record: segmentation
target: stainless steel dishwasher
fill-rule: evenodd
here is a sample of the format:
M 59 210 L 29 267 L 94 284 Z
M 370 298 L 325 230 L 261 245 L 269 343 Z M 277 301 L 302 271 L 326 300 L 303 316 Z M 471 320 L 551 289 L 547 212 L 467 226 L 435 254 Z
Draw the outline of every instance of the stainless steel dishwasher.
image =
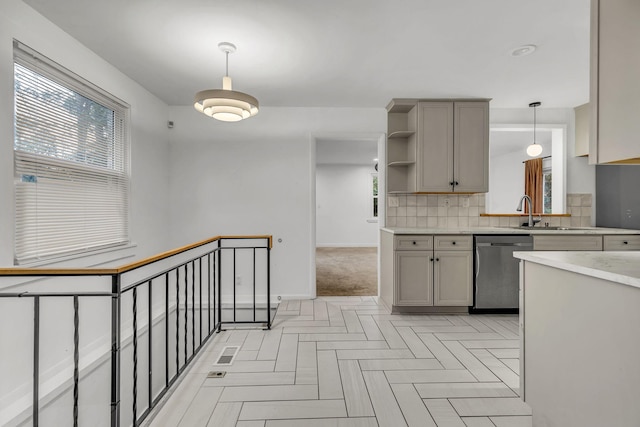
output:
M 533 238 L 528 235 L 475 235 L 475 258 L 474 305 L 470 312 L 517 312 L 519 304 L 519 261 L 512 256 L 514 251 L 528 251 L 533 250 Z

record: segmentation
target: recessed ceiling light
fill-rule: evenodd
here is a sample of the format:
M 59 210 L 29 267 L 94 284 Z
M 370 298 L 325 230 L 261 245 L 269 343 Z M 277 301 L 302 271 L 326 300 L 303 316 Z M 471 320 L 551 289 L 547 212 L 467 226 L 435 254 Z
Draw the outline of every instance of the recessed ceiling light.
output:
M 537 45 L 525 45 L 518 47 L 510 51 L 510 55 L 514 57 L 518 57 L 525 56 L 531 54 L 537 49 Z
M 377 162 L 378 160 L 378 158 L 375 158 L 372 160 Z

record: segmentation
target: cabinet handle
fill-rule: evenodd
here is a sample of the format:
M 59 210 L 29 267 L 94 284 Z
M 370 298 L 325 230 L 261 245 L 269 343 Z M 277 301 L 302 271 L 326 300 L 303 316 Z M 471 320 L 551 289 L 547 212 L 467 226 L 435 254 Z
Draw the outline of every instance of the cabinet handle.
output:
M 433 262 L 434 260 L 434 258 L 430 258 L 430 261 Z
M 435 261 L 439 261 L 439 258 L 436 258 Z
M 628 243 L 628 241 L 623 241 L 623 244 L 627 245 Z
M 453 240 L 452 245 L 456 245 L 456 242 L 454 241 Z
M 413 241 L 412 244 L 415 245 L 418 243 L 415 241 Z
M 449 184 L 449 185 L 454 186 L 455 184 L 454 180 L 453 182 L 452 180 Z
M 459 184 L 459 182 L 457 181 L 455 181 L 455 186 L 458 186 Z

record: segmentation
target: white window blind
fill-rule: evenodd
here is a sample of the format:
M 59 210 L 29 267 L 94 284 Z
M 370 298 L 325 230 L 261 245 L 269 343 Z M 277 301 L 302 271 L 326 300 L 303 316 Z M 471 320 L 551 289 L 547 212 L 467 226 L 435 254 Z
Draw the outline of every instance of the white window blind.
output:
M 64 69 L 24 47 L 14 45 L 15 127 L 14 150 L 15 214 L 15 262 L 19 264 L 65 255 L 85 252 L 128 243 L 129 239 L 128 218 L 128 190 L 129 186 L 127 130 L 128 107 Z

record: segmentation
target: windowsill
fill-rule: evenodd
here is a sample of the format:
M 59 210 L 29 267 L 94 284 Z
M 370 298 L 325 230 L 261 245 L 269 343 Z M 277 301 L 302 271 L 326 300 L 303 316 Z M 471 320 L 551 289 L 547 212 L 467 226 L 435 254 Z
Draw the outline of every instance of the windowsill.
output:
M 379 223 L 378 218 L 368 218 L 365 220 L 369 223 Z

